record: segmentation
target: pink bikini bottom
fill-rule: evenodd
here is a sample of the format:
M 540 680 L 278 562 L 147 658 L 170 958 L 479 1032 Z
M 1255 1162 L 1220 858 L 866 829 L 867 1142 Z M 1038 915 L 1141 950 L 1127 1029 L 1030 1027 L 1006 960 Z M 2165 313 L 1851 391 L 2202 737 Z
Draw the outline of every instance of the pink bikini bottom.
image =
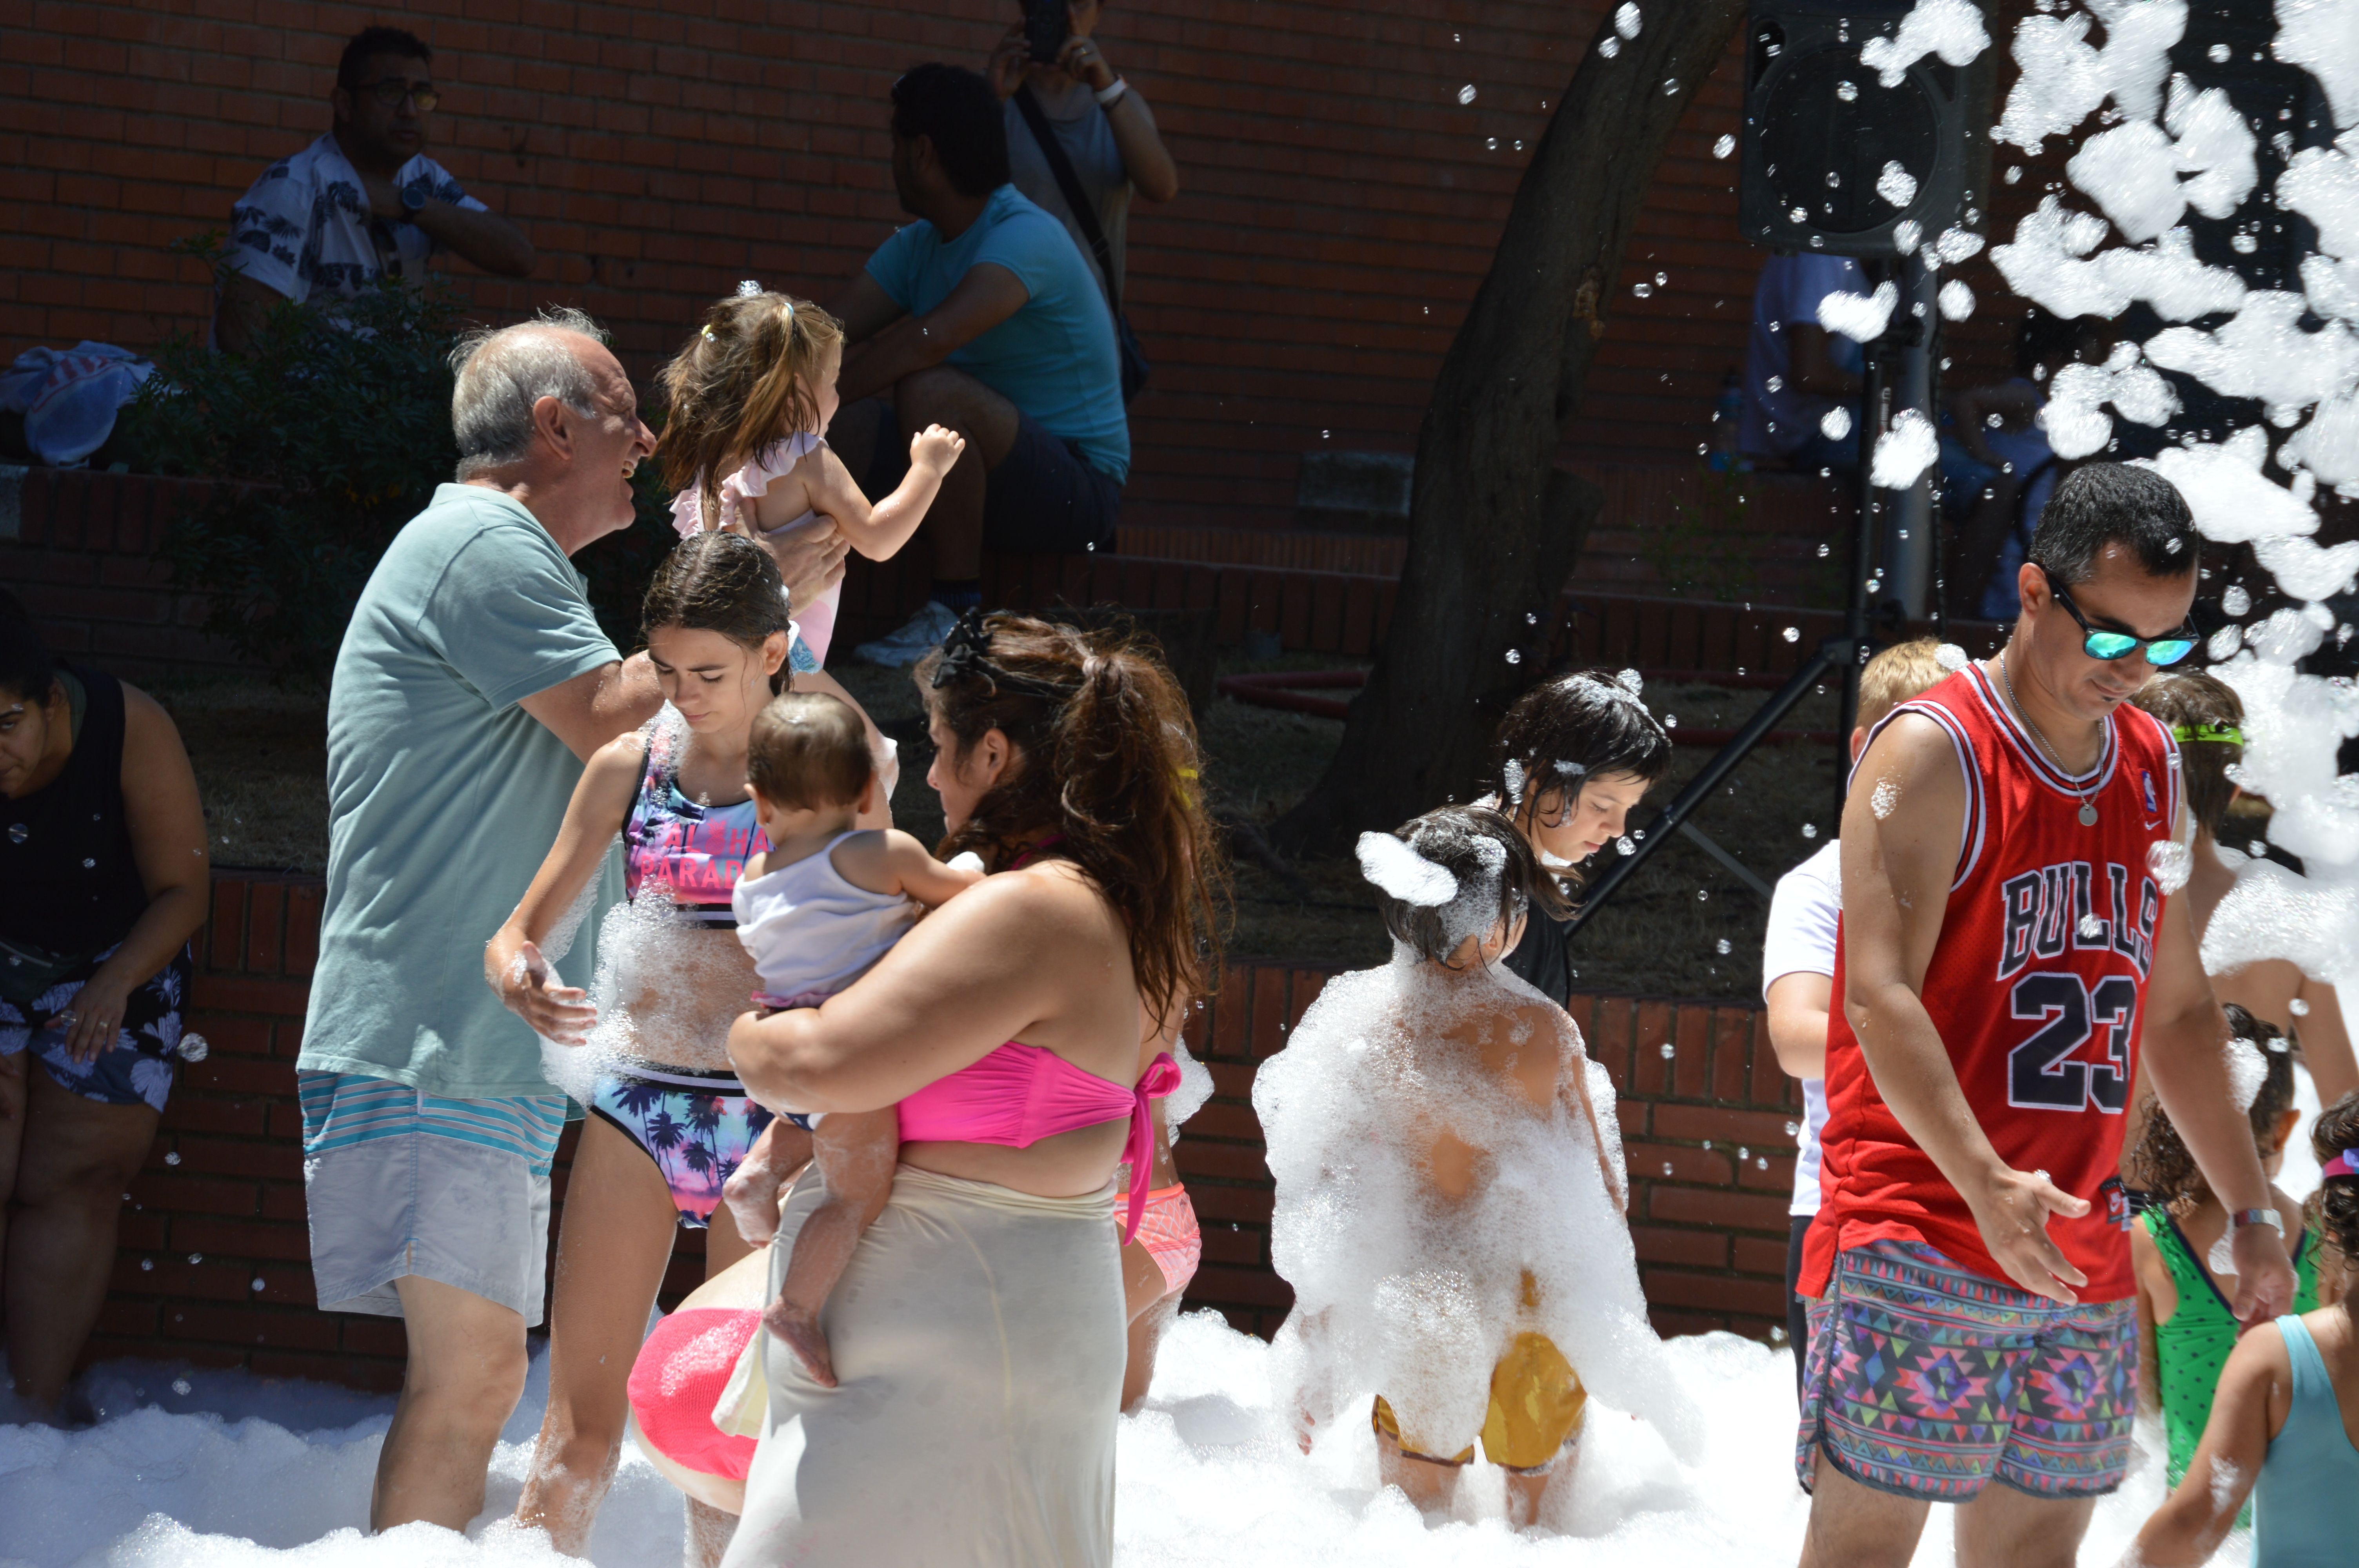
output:
M 1201 1262 L 1201 1237 L 1197 1215 L 1183 1185 L 1149 1190 L 1135 1240 L 1147 1249 L 1164 1275 L 1168 1295 L 1179 1293 L 1193 1277 Z M 1123 1212 L 1127 1195 L 1116 1195 L 1116 1213 Z

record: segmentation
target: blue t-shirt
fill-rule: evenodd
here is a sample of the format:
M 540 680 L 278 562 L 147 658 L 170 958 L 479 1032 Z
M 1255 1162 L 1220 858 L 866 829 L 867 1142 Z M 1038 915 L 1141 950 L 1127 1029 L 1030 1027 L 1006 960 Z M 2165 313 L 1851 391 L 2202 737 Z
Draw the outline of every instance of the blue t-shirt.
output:
M 1131 443 L 1121 391 L 1118 352 L 1108 307 L 1091 267 L 1060 222 L 1008 185 L 1001 186 L 972 226 L 945 243 L 930 222 L 922 220 L 898 231 L 872 254 L 865 270 L 897 304 L 914 316 L 937 308 L 973 267 L 984 262 L 1006 268 L 1022 282 L 1029 297 L 1016 313 L 949 355 L 946 362 L 975 376 L 1057 438 L 1075 443 L 1092 466 L 1119 481 L 1127 480 Z

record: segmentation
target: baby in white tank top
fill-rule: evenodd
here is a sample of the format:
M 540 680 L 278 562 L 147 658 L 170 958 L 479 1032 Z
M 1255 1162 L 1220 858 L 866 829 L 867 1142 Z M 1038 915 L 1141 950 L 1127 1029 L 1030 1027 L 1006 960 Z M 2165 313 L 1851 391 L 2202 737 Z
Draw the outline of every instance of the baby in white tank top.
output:
M 929 909 L 981 880 L 982 869 L 943 865 L 908 833 L 854 828 L 856 817 L 875 804 L 877 783 L 864 725 L 852 706 L 829 694 L 792 692 L 774 698 L 754 720 L 748 752 L 749 791 L 769 848 L 748 858 L 732 899 L 740 940 L 755 962 L 760 985 L 755 1004 L 768 1011 L 817 1006 L 856 981 Z M 742 1236 L 758 1246 L 775 1235 L 783 1179 L 808 1161 L 815 1162 L 828 1195 L 797 1236 L 778 1298 L 765 1310 L 764 1325 L 791 1348 L 815 1379 L 831 1388 L 837 1383 L 819 1315 L 863 1233 L 881 1211 L 890 1189 L 899 1144 L 897 1109 L 808 1117 L 784 1113 L 763 1132 L 723 1191 Z

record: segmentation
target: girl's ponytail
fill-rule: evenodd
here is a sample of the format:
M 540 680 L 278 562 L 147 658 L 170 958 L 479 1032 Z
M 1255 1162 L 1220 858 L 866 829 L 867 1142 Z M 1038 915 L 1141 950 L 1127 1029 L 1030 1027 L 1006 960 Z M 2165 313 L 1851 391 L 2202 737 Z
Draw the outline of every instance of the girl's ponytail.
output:
M 710 308 L 698 330 L 658 375 L 667 411 L 657 450 L 665 483 L 676 492 L 695 485 L 708 528 L 719 518 L 722 481 L 788 434 L 820 428 L 818 378 L 831 352 L 843 342 L 841 323 L 815 304 L 778 293 L 756 290 L 719 301 Z

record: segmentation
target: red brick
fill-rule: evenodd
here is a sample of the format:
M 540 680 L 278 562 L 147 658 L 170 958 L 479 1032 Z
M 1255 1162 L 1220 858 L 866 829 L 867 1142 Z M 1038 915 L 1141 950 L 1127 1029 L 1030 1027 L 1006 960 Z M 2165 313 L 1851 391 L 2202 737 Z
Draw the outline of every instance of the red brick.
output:
M 1632 1227 L 1631 1236 L 1640 1263 L 1663 1263 L 1705 1268 L 1724 1268 L 1729 1261 L 1730 1238 L 1716 1232 L 1678 1229 L 1639 1225 Z
M 1764 1317 L 1781 1317 L 1786 1308 L 1782 1281 L 1767 1281 L 1727 1275 L 1691 1274 L 1669 1269 L 1650 1268 L 1642 1271 L 1641 1285 L 1650 1305 L 1743 1313 Z
M 1202 1224 L 1225 1223 L 1266 1227 L 1272 1215 L 1273 1195 L 1267 1186 L 1219 1185 L 1205 1182 L 1190 1181 L 1190 1196 Z
M 305 1013 L 310 990 L 307 982 L 200 973 L 196 979 L 192 997 L 192 1007 L 199 1011 L 256 1012 L 300 1019 Z
M 1777 1277 L 1782 1283 L 1787 1260 L 1787 1248 L 1784 1242 L 1774 1242 L 1751 1237 L 1741 1236 L 1734 1238 L 1734 1266 L 1739 1273 Z
M 1795 1135 L 1786 1129 L 1793 1118 L 1778 1112 L 1745 1110 L 1723 1108 L 1665 1104 L 1656 1108 L 1655 1130 L 1658 1137 L 1675 1140 L 1712 1140 L 1721 1143 L 1749 1146 L 1759 1152 L 1777 1150 L 1792 1152 Z
M 1750 1195 L 1698 1188 L 1657 1185 L 1647 1195 L 1647 1217 L 1667 1223 L 1701 1225 L 1718 1228 L 1781 1233 L 1786 1229 L 1788 1199 L 1767 1195 Z

